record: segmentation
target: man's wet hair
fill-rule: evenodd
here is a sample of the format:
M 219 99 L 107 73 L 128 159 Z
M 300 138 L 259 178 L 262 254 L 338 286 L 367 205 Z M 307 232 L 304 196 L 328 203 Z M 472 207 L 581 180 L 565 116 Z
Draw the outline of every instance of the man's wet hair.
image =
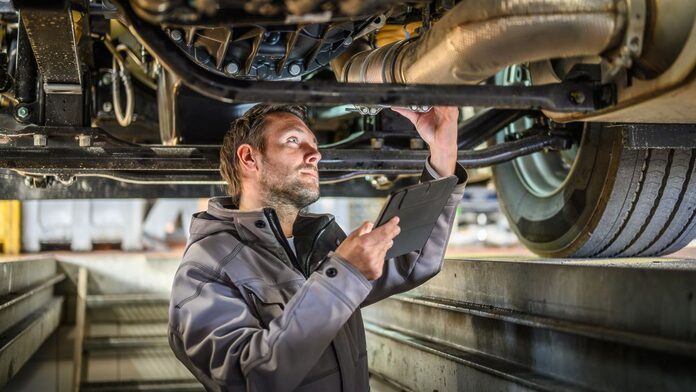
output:
M 220 151 L 220 171 L 223 178 L 226 182 L 228 195 L 232 198 L 235 204 L 239 204 L 241 192 L 241 181 L 239 173 L 240 166 L 236 156 L 237 148 L 243 144 L 247 144 L 263 153 L 265 149 L 265 121 L 268 115 L 275 113 L 288 113 L 296 116 L 306 123 L 307 121 L 306 107 L 297 105 L 273 105 L 259 104 L 250 109 L 243 115 L 232 122 L 224 138 Z

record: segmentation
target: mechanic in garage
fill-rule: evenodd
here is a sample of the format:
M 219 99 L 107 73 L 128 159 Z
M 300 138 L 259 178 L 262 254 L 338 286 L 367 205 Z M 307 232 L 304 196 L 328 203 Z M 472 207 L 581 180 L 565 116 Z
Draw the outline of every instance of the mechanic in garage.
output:
M 442 176 L 457 175 L 458 182 L 423 249 L 385 261 L 385 255 L 399 231 L 397 217 L 376 229 L 367 221 L 347 237 L 330 214 L 308 214 L 301 210 L 319 198 L 318 162 L 321 158 L 315 136 L 305 123 L 303 107 L 258 105 L 232 123 L 221 148 L 221 172 L 228 184 L 229 197 L 210 199 L 207 211 L 194 215 L 189 242 L 173 283 L 169 317 L 169 342 L 176 355 L 206 388 L 213 391 L 341 391 L 369 390 L 365 335 L 360 308 L 423 283 L 440 271 L 456 208 L 463 194 L 468 174 L 457 162 L 457 108 L 436 107 L 425 113 L 417 113 L 404 109 L 394 109 L 414 123 L 418 132 L 429 146 L 430 155 L 420 180 L 425 181 Z

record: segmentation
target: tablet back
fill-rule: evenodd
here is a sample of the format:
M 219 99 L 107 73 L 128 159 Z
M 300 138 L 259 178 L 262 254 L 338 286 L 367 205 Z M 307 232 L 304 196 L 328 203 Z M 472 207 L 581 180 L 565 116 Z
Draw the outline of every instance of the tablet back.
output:
M 398 216 L 400 220 L 399 225 L 402 231 L 394 240 L 394 244 L 387 253 L 386 258 L 396 257 L 418 249 L 422 249 L 430 235 L 439 216 L 444 206 L 452 192 L 457 182 L 457 176 L 450 176 L 439 179 L 411 186 L 392 192 L 384 206 L 375 226 L 375 228 L 386 222 L 394 216 Z

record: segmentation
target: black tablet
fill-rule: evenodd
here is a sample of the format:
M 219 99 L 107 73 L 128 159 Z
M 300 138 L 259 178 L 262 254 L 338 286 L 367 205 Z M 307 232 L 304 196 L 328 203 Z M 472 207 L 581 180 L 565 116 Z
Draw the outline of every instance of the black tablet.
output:
M 395 216 L 399 217 L 400 234 L 394 239 L 394 245 L 388 250 L 386 258 L 393 258 L 415 250 L 422 249 L 430 235 L 439 216 L 458 180 L 456 176 L 450 176 L 399 189 L 391 193 L 382 209 L 374 227 L 377 227 L 385 223 Z

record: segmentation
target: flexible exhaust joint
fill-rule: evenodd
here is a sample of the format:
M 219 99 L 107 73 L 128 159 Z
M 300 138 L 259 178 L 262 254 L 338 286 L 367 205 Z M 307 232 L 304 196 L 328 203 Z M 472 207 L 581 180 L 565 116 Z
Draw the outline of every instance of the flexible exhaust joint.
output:
M 346 82 L 387 83 L 475 84 L 493 75 L 504 67 L 514 64 L 556 58 L 599 55 L 620 43 L 625 24 L 626 0 L 511 0 L 501 1 L 479 0 L 463 0 L 434 24 L 432 28 L 417 39 L 392 43 L 377 49 L 358 53 L 347 59 L 343 56 L 331 63 L 338 79 Z

